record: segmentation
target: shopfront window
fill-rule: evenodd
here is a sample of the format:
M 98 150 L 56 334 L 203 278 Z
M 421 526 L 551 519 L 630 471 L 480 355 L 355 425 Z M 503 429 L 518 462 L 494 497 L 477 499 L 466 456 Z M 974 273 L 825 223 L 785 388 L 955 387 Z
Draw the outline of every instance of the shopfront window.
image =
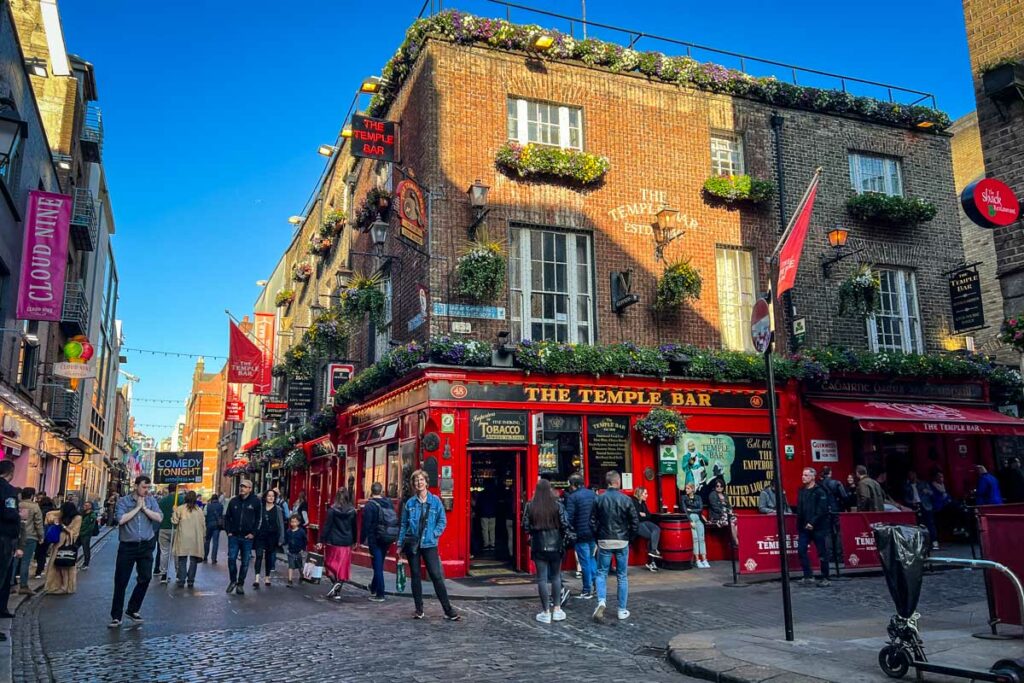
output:
M 386 476 L 387 454 L 387 445 L 381 443 L 381 445 L 370 447 L 364 449 L 364 461 L 362 489 L 362 498 L 369 498 L 371 494 L 370 490 L 373 483 L 378 482 L 385 483 Z
M 545 415 L 543 420 L 544 430 L 539 452 L 539 475 L 551 481 L 554 486 L 563 488 L 568 486 L 568 477 L 574 473 L 582 471 L 583 462 L 582 455 L 582 420 L 580 416 L 566 415 Z

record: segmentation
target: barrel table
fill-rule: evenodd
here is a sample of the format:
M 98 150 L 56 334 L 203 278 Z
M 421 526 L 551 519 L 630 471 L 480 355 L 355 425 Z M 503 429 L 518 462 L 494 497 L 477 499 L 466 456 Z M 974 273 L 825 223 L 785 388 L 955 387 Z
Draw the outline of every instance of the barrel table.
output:
M 660 543 L 660 551 L 662 555 L 661 566 L 667 569 L 692 569 L 693 551 L 692 536 L 689 519 L 686 515 L 666 513 L 654 516 L 661 530 Z

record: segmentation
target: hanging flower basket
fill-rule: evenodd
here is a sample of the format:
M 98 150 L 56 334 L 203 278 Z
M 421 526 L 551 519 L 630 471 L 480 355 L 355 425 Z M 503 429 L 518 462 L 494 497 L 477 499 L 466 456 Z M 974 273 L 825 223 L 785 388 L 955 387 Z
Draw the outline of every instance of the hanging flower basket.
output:
M 307 464 L 305 453 L 302 448 L 295 448 L 289 452 L 283 461 L 283 467 L 290 469 L 305 469 Z
M 350 277 L 340 294 L 341 306 L 340 314 L 343 319 L 352 324 L 360 324 L 364 319 L 368 319 L 375 329 L 379 329 L 384 321 L 385 296 L 380 287 L 380 278 L 377 274 L 370 276 L 357 273 Z
M 497 241 L 489 240 L 486 236 L 482 236 L 469 244 L 457 261 L 455 290 L 460 295 L 479 302 L 493 302 L 501 296 L 506 284 L 506 263 L 503 244 Z
M 713 176 L 707 179 L 702 187 L 706 198 L 728 204 L 747 204 L 755 206 L 765 204 L 770 201 L 774 193 L 774 185 L 770 182 L 744 175 Z
M 294 300 L 296 295 L 294 290 L 288 289 L 284 289 L 277 292 L 275 296 L 275 305 L 278 307 L 289 306 Z
M 327 212 L 323 220 L 319 234 L 322 237 L 330 237 L 341 233 L 344 227 L 346 218 L 345 212 L 340 210 L 335 209 Z
M 699 271 L 687 261 L 679 261 L 666 267 L 661 278 L 658 279 L 655 307 L 661 310 L 669 310 L 677 307 L 686 301 L 699 299 L 702 288 L 702 277 Z
M 877 273 L 873 272 L 870 265 L 863 265 L 839 286 L 839 315 L 851 314 L 863 317 L 873 314 L 878 308 L 880 304 L 880 279 Z
M 665 443 L 674 441 L 678 434 L 686 431 L 686 418 L 676 411 L 662 407 L 655 407 L 650 410 L 647 415 L 636 422 L 635 428 L 647 443 Z
M 305 261 L 294 265 L 292 271 L 292 277 L 295 282 L 305 282 L 309 280 L 313 273 L 313 266 Z
M 324 257 L 328 255 L 333 247 L 333 239 L 330 237 L 316 237 L 311 242 L 309 248 L 309 254 L 320 257 Z
M 378 188 L 373 188 L 367 194 L 360 208 L 356 211 L 355 220 L 357 227 L 363 230 L 367 230 L 373 222 L 379 219 L 387 221 L 390 215 L 391 198 L 390 194 L 385 191 Z
M 999 341 L 1010 346 L 1015 350 L 1024 354 L 1024 315 L 1018 314 L 1003 321 L 998 338 Z

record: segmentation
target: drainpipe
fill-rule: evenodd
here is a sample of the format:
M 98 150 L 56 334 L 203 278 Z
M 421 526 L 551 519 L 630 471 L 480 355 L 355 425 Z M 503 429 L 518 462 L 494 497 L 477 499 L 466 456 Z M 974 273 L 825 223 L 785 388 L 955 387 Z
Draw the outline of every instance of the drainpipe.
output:
M 770 118 L 775 153 L 776 171 L 778 191 L 779 230 L 781 235 L 785 230 L 787 226 L 785 203 L 785 180 L 782 150 L 782 131 L 785 119 L 778 111 L 773 111 Z M 785 326 L 787 343 L 790 352 L 796 352 L 795 338 L 792 332 L 792 323 L 795 313 L 792 301 L 792 289 L 783 294 L 782 298 L 783 304 L 783 322 Z

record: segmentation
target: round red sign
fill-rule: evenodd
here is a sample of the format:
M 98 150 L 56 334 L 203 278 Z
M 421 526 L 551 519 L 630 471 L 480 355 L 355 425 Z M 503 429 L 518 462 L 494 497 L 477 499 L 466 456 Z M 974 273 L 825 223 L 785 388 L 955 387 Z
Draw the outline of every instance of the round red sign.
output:
M 1013 224 L 1020 216 L 1020 203 L 1011 188 L 1001 181 L 993 178 L 984 178 L 967 186 L 961 194 L 961 204 L 965 212 L 972 221 L 982 227 L 992 228 Z
M 751 318 L 751 337 L 755 350 L 759 353 L 764 353 L 768 348 L 771 341 L 770 316 L 769 303 L 762 298 L 758 297 L 753 308 Z

